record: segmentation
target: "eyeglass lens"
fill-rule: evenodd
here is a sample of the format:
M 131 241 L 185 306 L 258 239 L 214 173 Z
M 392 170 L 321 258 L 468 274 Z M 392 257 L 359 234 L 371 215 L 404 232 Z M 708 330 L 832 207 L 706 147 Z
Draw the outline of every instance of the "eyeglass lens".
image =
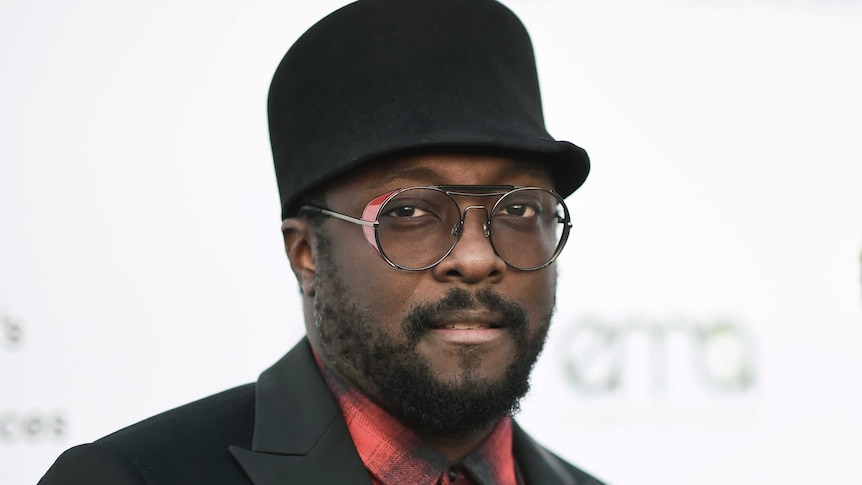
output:
M 452 250 L 458 239 L 461 228 L 462 211 L 457 202 L 444 191 L 432 188 L 418 187 L 401 191 L 388 200 L 378 211 L 376 234 L 379 250 L 395 265 L 408 269 L 421 269 L 432 266 L 441 260 Z M 490 214 L 490 223 L 487 228 L 492 246 L 499 256 L 510 266 L 520 269 L 532 269 L 543 266 L 557 254 L 566 228 L 562 215 L 564 211 L 561 200 L 552 193 L 541 189 L 526 188 L 510 191 L 492 205 L 495 199 L 477 195 L 476 200 L 484 204 L 486 214 Z

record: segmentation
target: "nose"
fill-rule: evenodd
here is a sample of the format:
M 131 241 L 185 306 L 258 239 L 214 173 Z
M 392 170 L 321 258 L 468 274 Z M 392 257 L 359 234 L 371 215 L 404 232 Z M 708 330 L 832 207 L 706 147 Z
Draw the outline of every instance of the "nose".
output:
M 437 279 L 443 281 L 459 280 L 471 284 L 489 281 L 494 282 L 499 281 L 507 271 L 507 265 L 495 251 L 490 242 L 488 228 L 489 216 L 488 209 L 483 206 L 469 206 L 464 209 L 462 220 L 458 228 L 459 238 L 455 246 L 447 257 L 442 260 L 439 264 L 432 268 L 432 272 Z

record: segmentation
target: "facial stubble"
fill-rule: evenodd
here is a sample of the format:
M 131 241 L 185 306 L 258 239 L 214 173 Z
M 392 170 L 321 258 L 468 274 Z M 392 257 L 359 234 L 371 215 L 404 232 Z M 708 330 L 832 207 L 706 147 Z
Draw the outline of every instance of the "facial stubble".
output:
M 325 362 L 338 374 L 407 426 L 421 435 L 454 438 L 466 437 L 488 429 L 500 419 L 518 412 L 520 401 L 529 389 L 529 375 L 544 345 L 553 308 L 541 315 L 535 329 L 531 332 L 526 311 L 521 304 L 504 298 L 488 289 L 472 293 L 460 288 L 452 288 L 439 302 L 415 304 L 400 324 L 400 335 L 389 335 L 375 318 L 357 304 L 358 298 L 335 271 L 327 241 L 318 240 L 318 271 L 316 276 L 314 302 L 316 331 Z M 482 355 L 467 348 L 457 354 L 459 373 L 455 378 L 445 382 L 436 377 L 429 360 L 416 351 L 422 339 L 431 329 L 431 323 L 441 318 L 448 312 L 476 308 L 486 309 L 502 314 L 505 331 L 509 331 L 516 345 L 515 356 L 501 377 L 495 381 L 479 374 L 478 369 Z

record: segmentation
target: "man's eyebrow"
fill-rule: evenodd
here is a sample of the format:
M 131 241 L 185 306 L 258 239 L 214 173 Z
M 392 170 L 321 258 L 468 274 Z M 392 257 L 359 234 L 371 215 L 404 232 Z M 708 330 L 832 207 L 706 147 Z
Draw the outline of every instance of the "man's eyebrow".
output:
M 387 171 L 383 176 L 376 180 L 376 182 L 389 183 L 398 180 L 419 180 L 431 185 L 440 184 L 440 174 L 429 167 L 423 166 L 415 166 L 411 167 L 395 167 Z

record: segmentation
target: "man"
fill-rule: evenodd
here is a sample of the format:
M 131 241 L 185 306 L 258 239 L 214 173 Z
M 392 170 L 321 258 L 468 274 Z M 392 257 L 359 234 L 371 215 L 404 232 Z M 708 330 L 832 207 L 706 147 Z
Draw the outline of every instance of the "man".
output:
M 554 305 L 556 278 L 554 262 L 565 243 L 571 223 L 563 199 L 582 184 L 590 168 L 586 153 L 571 143 L 556 141 L 545 131 L 531 42 L 518 18 L 493 0 L 360 0 L 322 19 L 293 45 L 276 71 L 269 95 L 270 133 L 282 206 L 284 246 L 302 293 L 307 337 L 254 383 L 181 407 L 64 453 L 40 483 L 181 484 L 595 484 L 599 482 L 540 447 L 510 419 L 528 388 L 529 373 L 543 346 Z

